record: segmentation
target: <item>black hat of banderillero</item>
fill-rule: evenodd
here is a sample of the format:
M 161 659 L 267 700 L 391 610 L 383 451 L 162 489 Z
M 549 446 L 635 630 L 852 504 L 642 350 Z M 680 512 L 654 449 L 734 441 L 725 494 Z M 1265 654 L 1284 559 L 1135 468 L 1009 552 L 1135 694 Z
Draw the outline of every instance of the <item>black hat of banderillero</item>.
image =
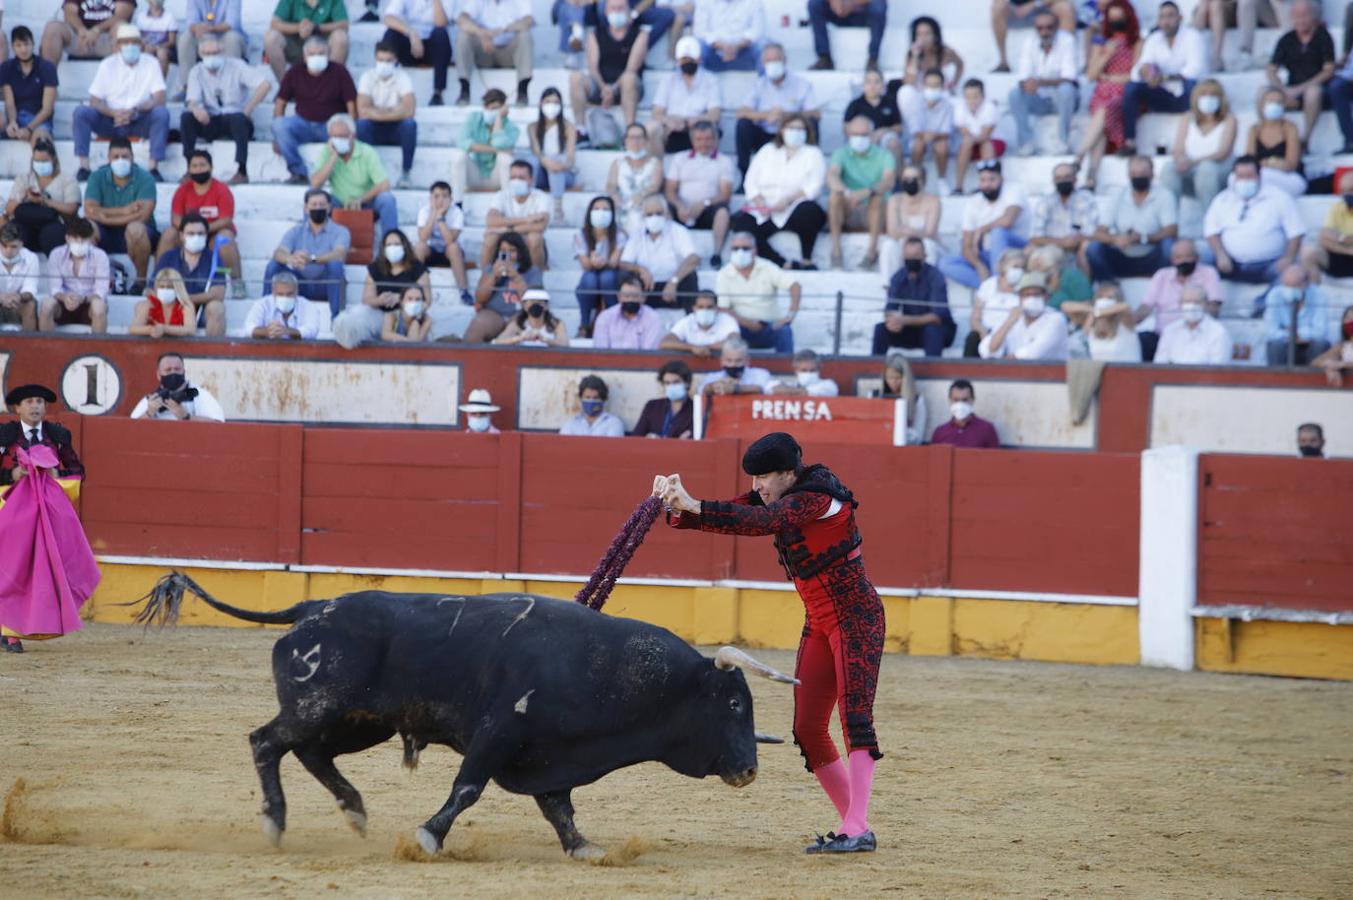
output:
M 774 472 L 797 470 L 801 465 L 802 449 L 793 436 L 783 432 L 775 432 L 763 436 L 748 447 L 742 461 L 742 468 L 746 474 L 754 476 L 765 475 Z
M 26 384 L 14 388 L 5 397 L 6 406 L 16 406 L 24 400 L 36 397 L 44 399 L 48 403 L 54 403 L 58 400 L 56 394 L 47 387 L 37 384 Z

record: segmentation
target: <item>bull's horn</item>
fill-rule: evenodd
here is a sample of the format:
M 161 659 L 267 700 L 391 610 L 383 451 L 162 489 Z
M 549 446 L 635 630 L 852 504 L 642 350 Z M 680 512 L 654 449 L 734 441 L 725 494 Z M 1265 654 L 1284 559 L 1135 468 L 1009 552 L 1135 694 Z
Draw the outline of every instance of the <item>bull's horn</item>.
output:
M 777 744 L 781 744 L 785 743 L 784 739 L 780 737 L 758 731 L 754 733 L 756 742 L 758 743 Z
M 741 667 L 770 680 L 782 683 L 796 685 L 800 683 L 796 678 L 786 675 L 755 659 L 743 651 L 733 646 L 723 646 L 717 652 L 714 658 L 715 665 L 721 669 L 726 670 L 736 667 Z

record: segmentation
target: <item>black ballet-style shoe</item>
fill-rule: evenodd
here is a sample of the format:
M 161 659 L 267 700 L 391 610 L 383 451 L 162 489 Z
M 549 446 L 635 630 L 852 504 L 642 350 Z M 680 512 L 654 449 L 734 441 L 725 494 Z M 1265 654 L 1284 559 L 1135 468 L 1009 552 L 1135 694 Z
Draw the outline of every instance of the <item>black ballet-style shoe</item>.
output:
M 4 640 L 5 650 L 11 653 L 24 653 L 25 651 L 21 640 L 16 637 L 11 637 Z
M 836 854 L 870 852 L 876 851 L 877 845 L 875 834 L 870 830 L 854 836 L 838 835 L 829 832 L 826 841 L 819 836 L 817 845 L 811 845 L 804 851 L 809 854 Z

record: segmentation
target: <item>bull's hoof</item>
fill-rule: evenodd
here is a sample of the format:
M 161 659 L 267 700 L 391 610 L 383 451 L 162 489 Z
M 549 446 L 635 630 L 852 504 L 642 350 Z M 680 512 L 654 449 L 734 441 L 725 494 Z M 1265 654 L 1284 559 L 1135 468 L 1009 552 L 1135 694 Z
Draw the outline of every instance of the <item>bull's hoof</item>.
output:
M 442 850 L 442 842 L 431 832 L 426 827 L 420 826 L 415 833 L 415 837 L 417 842 L 424 852 L 431 856 L 437 855 Z
M 367 817 L 363 811 L 352 809 L 344 809 L 340 808 L 350 827 L 360 835 L 366 837 Z
M 271 845 L 275 847 L 279 846 L 283 831 L 283 827 L 276 822 L 273 818 L 266 814 L 259 814 L 259 823 L 264 835 L 268 840 Z
M 606 851 L 602 848 L 589 842 L 586 842 L 571 850 L 567 853 L 574 860 L 586 862 L 599 862 L 607 856 Z

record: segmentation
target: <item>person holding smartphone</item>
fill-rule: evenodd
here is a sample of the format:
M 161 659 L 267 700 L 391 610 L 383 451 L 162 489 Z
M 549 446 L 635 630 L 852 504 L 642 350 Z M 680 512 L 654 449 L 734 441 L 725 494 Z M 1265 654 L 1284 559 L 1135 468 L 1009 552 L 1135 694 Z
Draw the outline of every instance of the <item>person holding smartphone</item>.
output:
M 505 232 L 497 236 L 495 248 L 491 256 L 493 263 L 484 269 L 475 291 L 475 314 L 462 339 L 467 343 L 488 343 L 502 333 L 508 322 L 521 311 L 523 294 L 530 288 L 544 288 L 540 270 L 534 264 L 525 239 L 518 232 Z

